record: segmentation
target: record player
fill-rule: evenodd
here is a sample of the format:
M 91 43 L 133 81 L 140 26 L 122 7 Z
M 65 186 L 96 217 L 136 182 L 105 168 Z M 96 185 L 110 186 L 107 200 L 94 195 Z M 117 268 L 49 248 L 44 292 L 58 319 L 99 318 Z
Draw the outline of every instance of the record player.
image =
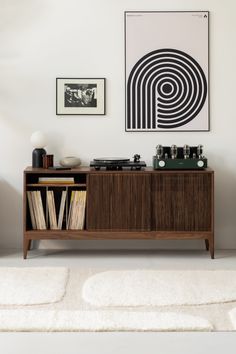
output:
M 182 147 L 177 147 L 176 145 L 168 146 L 157 145 L 156 150 L 156 154 L 153 158 L 153 168 L 156 169 L 203 169 L 207 167 L 207 160 L 203 154 L 203 145 L 193 146 L 185 145 Z
M 146 163 L 144 161 L 140 161 L 140 155 L 136 154 L 135 154 L 132 161 L 131 162 L 129 158 L 117 157 L 108 157 L 96 158 L 92 161 L 90 163 L 90 167 L 92 167 L 96 169 L 94 170 L 99 170 L 102 168 L 108 170 L 121 170 L 125 169 L 136 170 L 140 170 L 145 167 L 146 167 Z

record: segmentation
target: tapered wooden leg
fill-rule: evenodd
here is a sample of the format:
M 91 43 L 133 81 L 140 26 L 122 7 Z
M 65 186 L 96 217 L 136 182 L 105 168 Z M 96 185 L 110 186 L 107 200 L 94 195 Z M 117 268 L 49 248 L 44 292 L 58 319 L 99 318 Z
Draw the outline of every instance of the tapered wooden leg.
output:
M 31 248 L 32 240 L 29 240 L 28 248 L 28 252 Z
M 207 239 L 205 239 L 205 242 L 206 250 L 209 251 L 209 240 Z
M 23 249 L 23 256 L 25 260 L 27 257 L 27 253 L 29 248 L 30 242 L 31 240 L 25 238 L 24 240 Z
M 209 240 L 209 247 L 211 258 L 214 259 L 214 236 L 212 236 Z

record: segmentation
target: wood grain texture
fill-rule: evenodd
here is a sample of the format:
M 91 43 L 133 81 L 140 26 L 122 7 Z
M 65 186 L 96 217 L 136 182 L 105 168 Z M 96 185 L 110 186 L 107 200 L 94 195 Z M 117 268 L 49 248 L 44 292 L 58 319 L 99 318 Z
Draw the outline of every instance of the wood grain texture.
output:
M 140 171 L 96 171 L 87 167 L 78 168 L 67 171 L 53 171 L 42 169 L 30 168 L 24 170 L 23 217 L 23 225 L 24 241 L 23 246 L 24 258 L 28 257 L 27 252 L 30 248 L 31 240 L 49 239 L 66 240 L 97 240 L 118 239 L 127 240 L 144 239 L 148 240 L 169 239 L 202 239 L 210 253 L 212 259 L 214 256 L 214 173 L 212 169 L 208 168 L 202 171 L 172 170 L 155 171 L 150 167 Z M 38 177 L 55 175 L 62 176 L 74 176 L 76 184 L 80 184 L 80 188 L 87 188 L 87 216 L 84 230 L 32 230 L 28 205 L 26 195 L 27 190 L 41 189 L 43 196 L 46 188 L 38 186 Z M 55 186 L 53 190 L 60 190 L 61 187 Z M 68 190 L 72 189 L 69 185 Z
M 144 240 L 142 239 L 152 240 L 165 239 L 163 240 L 193 239 L 210 239 L 212 235 L 210 232 L 177 232 L 143 231 L 117 231 L 103 230 L 99 231 L 75 230 L 30 230 L 25 233 L 25 238 L 31 240 L 49 239 L 64 240 L 115 240 L 119 239 L 126 240 L 133 240 L 137 239 Z
M 163 173 L 152 175 L 152 230 L 173 231 L 210 231 L 212 224 L 212 212 L 213 208 L 212 201 L 212 178 L 211 174 L 198 172 L 198 174 L 194 174 L 188 171 L 187 173 L 181 174 L 177 172 L 172 175 Z
M 119 174 L 114 173 L 110 174 L 103 174 L 101 171 L 100 174 L 90 174 L 88 178 L 88 191 L 87 218 L 87 230 L 94 230 L 150 230 L 150 218 L 151 214 L 150 205 L 150 180 L 151 180 L 149 175 L 134 173 L 132 175 L 127 173 Z
M 60 175 L 60 174 L 64 175 L 65 174 L 86 174 L 90 173 L 94 174 L 98 174 L 102 173 L 107 174 L 114 173 L 119 174 L 128 173 L 126 174 L 140 173 L 138 174 L 148 173 L 148 174 L 152 173 L 156 174 L 157 173 L 174 174 L 177 172 L 181 174 L 183 173 L 190 172 L 190 171 L 186 170 L 155 170 L 151 167 L 149 166 L 139 171 L 134 171 L 129 169 L 125 170 L 119 170 L 111 172 L 111 170 L 101 170 L 97 171 L 93 168 L 91 168 L 87 166 L 83 166 L 75 168 L 71 168 L 70 170 L 54 170 L 39 168 L 34 168 L 30 166 L 25 168 L 24 173 L 29 174 L 45 175 L 56 174 Z M 205 168 L 207 169 L 201 170 L 191 170 L 193 174 L 201 172 L 206 173 L 210 172 L 213 173 L 213 170 L 209 167 Z

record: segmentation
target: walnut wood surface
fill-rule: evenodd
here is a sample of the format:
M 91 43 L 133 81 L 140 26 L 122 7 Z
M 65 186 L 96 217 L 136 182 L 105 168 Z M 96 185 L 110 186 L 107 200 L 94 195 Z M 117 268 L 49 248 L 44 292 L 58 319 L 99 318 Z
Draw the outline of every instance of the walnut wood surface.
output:
M 152 175 L 152 230 L 175 231 L 211 231 L 212 199 L 212 181 L 211 174 L 203 173 L 194 174 L 190 172 L 183 174 L 179 174 L 178 171 L 175 175 L 159 174 Z
M 27 187 L 57 187 L 86 187 L 86 184 L 72 183 L 34 183 L 30 184 L 31 183 L 27 184 Z
M 150 204 L 151 200 L 150 185 L 151 178 L 149 175 L 136 173 L 130 174 L 125 173 L 119 174 L 105 174 L 101 172 L 98 174 L 90 174 L 88 180 L 87 215 L 87 230 L 141 230 L 145 231 L 150 230 L 150 217 L 151 213 Z
M 25 174 L 33 174 L 40 175 L 42 174 L 47 176 L 51 174 L 65 175 L 68 174 L 91 174 L 89 173 L 96 174 L 104 173 L 107 174 L 113 173 L 120 174 L 126 173 L 128 174 L 139 173 L 137 174 L 149 173 L 147 174 L 154 173 L 174 174 L 177 172 L 181 174 L 183 173 L 184 174 L 190 172 L 194 174 L 199 172 L 206 173 L 210 172 L 213 173 L 213 170 L 209 167 L 203 170 L 155 170 L 151 167 L 150 166 L 146 167 L 139 171 L 129 170 L 131 169 L 123 170 L 112 171 L 110 170 L 104 170 L 102 169 L 98 171 L 93 168 L 91 168 L 87 166 L 83 166 L 75 168 L 73 168 L 69 170 L 53 170 L 41 168 L 35 168 L 28 166 L 24 171 Z
M 99 230 L 101 231 L 73 230 L 31 230 L 25 232 L 25 238 L 32 240 L 48 239 L 75 240 L 114 240 L 121 239 L 125 240 L 140 239 L 148 239 L 152 240 L 165 239 L 173 240 L 184 239 L 203 239 L 203 240 L 211 238 L 211 232 L 177 232 L 145 231 L 147 232 L 139 231 L 117 231 Z
M 137 239 L 155 240 L 160 239 L 203 239 L 209 252 L 214 259 L 214 172 L 209 168 L 200 171 L 176 170 L 154 170 L 150 167 L 140 171 L 96 171 L 87 167 L 82 167 L 70 170 L 55 170 L 37 169 L 28 167 L 24 172 L 23 215 L 23 227 L 24 237 L 23 250 L 25 259 L 30 248 L 31 240 L 50 239 L 76 240 Z M 36 184 L 39 176 L 56 176 L 75 176 L 75 183 L 87 184 L 87 213 L 85 230 L 31 230 L 31 224 L 26 194 L 27 189 L 38 188 L 27 184 Z

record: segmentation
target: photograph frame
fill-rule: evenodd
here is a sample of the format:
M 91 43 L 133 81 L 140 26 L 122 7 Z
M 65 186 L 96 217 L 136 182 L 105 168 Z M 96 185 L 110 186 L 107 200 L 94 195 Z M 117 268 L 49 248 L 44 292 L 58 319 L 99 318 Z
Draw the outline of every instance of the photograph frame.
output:
M 130 10 L 128 11 L 124 11 L 124 55 L 125 77 L 125 131 L 128 132 L 208 132 L 211 130 L 210 111 L 210 52 L 209 48 L 210 44 L 210 37 L 209 33 L 210 29 L 210 10 L 188 10 L 178 11 L 172 10 L 168 11 L 156 11 L 146 10 L 142 11 L 138 10 Z M 127 68 L 127 51 L 128 53 L 127 44 L 127 15 L 129 14 L 132 16 L 139 16 L 145 14 L 191 14 L 191 12 L 195 16 L 202 16 L 207 17 L 207 30 L 206 41 L 207 39 L 206 54 L 207 58 L 206 62 L 206 66 L 205 75 L 207 83 L 207 96 L 205 101 L 207 106 L 205 110 L 206 114 L 205 121 L 205 125 L 202 129 L 202 127 L 185 128 L 185 126 L 174 129 L 162 129 L 156 128 L 150 129 L 146 128 L 136 129 L 138 128 L 130 129 L 128 126 L 127 119 L 128 115 L 127 110 L 127 105 L 128 101 L 127 96 L 128 89 L 127 88 L 127 82 L 130 72 Z M 168 49 L 168 44 L 163 47 Z
M 106 115 L 106 78 L 78 78 L 56 77 L 56 115 L 76 115 Z

